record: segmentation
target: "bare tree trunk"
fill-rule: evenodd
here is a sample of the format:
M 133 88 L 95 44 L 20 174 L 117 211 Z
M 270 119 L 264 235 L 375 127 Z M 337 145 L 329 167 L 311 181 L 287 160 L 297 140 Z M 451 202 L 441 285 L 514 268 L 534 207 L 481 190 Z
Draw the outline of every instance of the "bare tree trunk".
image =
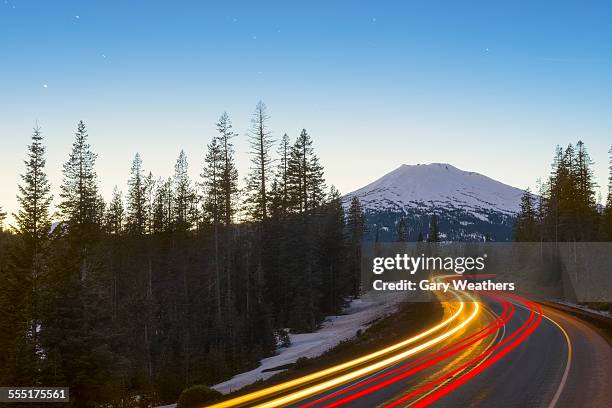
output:
M 146 366 L 147 372 L 149 379 L 153 379 L 153 371 L 151 353 L 151 342 L 150 340 L 148 323 L 149 322 L 145 321 L 144 328 L 144 336 L 146 355 Z
M 220 322 L 222 317 L 221 302 L 221 281 L 219 267 L 219 259 L 218 236 L 218 223 L 215 219 L 214 234 L 215 256 L 215 261 L 216 291 L 217 315 Z

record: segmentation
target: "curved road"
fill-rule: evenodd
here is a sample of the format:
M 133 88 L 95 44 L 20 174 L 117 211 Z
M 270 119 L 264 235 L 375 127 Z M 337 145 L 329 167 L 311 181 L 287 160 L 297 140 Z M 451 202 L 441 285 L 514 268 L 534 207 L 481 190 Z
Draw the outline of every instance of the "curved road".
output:
M 256 398 L 218 404 L 222 406 L 370 407 L 386 406 L 483 407 L 612 407 L 612 349 L 603 337 L 586 323 L 562 311 L 530 302 L 512 295 L 489 295 L 481 296 L 478 309 L 475 302 L 455 303 L 452 312 L 458 316 L 442 327 L 407 345 L 387 353 L 293 387 Z M 416 352 L 405 351 L 418 348 Z
M 609 344 L 589 325 L 570 315 L 549 307 L 542 307 L 544 318 L 532 334 L 506 356 L 476 377 L 439 400 L 432 406 L 441 407 L 580 407 L 612 407 L 612 350 Z M 506 333 L 515 331 L 528 319 L 529 311 L 521 307 L 516 310 L 517 316 L 506 324 Z

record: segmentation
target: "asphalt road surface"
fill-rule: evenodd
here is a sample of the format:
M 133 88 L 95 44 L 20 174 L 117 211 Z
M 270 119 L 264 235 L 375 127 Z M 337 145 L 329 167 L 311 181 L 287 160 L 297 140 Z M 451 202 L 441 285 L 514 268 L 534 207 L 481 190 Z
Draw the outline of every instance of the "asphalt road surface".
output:
M 448 318 L 444 326 L 423 334 L 421 338 L 375 357 L 349 363 L 349 365 L 285 389 L 270 386 L 269 394 L 221 406 L 304 407 L 425 407 L 568 407 L 612 407 L 612 347 L 591 325 L 561 310 L 545 306 L 508 294 L 490 294 L 480 297 L 480 302 L 454 303 L 454 318 Z

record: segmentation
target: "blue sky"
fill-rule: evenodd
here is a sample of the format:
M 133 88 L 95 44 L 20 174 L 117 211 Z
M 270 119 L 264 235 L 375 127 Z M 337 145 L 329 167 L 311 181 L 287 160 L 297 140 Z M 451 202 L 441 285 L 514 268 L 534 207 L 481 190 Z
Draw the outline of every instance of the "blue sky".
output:
M 356 189 L 404 163 L 448 162 L 465 170 L 476 171 L 520 188 L 534 185 L 537 177 L 546 177 L 555 145 L 584 140 L 595 163 L 595 169 L 604 197 L 607 174 L 607 151 L 612 141 L 612 3 L 604 1 L 514 1 L 505 3 L 489 1 L 353 1 L 265 2 L 46 1 L 0 0 L 0 205 L 14 212 L 16 206 L 15 196 L 27 144 L 35 122 L 41 126 L 48 146 L 48 171 L 56 193 L 78 119 L 88 124 L 91 145 L 99 155 L 97 168 L 104 196 L 108 197 L 115 183 L 124 190 L 132 158 L 139 150 L 146 166 L 157 176 L 169 176 L 181 148 L 186 150 L 194 178 L 199 172 L 206 144 L 215 133 L 214 122 L 223 111 L 228 111 L 240 136 L 235 140 L 241 176 L 246 175 L 248 164 L 246 136 L 251 112 L 260 98 L 268 105 L 274 136 L 295 135 L 306 126 L 325 167 L 328 181 L 344 192 Z

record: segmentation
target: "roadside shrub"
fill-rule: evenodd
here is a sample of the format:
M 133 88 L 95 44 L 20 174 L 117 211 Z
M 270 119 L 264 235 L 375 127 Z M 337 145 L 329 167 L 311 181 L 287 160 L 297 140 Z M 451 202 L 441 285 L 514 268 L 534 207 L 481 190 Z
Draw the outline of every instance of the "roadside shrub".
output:
M 202 385 L 195 385 L 184 390 L 180 396 L 177 404 L 177 408 L 199 408 L 218 399 L 222 394 L 212 388 Z
M 282 347 L 289 347 L 291 344 L 290 336 L 289 335 L 289 331 L 286 329 L 278 329 L 275 334 L 277 346 Z
M 300 369 L 305 367 L 310 363 L 310 359 L 306 357 L 301 357 L 297 359 L 294 366 L 295 369 Z

